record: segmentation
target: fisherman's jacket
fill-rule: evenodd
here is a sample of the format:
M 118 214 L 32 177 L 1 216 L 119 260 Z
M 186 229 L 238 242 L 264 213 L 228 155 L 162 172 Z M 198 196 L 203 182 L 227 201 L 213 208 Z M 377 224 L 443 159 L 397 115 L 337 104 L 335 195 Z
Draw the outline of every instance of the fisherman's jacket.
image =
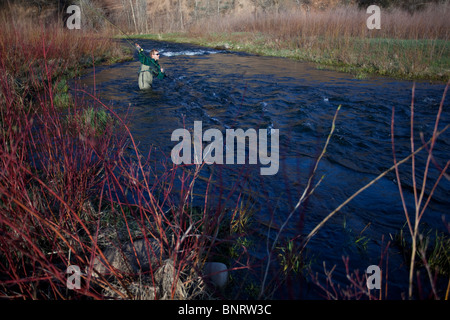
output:
M 166 75 L 161 71 L 161 67 L 157 61 L 149 57 L 145 54 L 143 49 L 141 48 L 138 52 L 139 60 L 141 63 L 150 67 L 150 71 L 154 77 L 156 77 L 159 79 L 163 79 Z

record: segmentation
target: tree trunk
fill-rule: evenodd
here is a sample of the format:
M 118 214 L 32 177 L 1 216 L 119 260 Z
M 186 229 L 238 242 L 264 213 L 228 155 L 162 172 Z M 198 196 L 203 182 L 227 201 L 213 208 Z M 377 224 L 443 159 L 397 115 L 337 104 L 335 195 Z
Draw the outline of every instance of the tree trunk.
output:
M 132 0 L 130 0 L 130 3 L 132 15 L 135 28 L 136 33 L 138 33 L 137 25 L 136 21 L 135 12 L 134 14 L 134 9 L 133 5 Z

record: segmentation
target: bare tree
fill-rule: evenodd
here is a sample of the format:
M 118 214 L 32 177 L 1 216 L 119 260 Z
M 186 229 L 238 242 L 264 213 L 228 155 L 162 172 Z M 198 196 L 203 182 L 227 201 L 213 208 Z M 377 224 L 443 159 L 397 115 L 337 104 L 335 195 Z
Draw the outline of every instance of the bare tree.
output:
M 178 0 L 179 12 L 179 16 L 180 28 L 183 29 L 184 29 L 183 12 L 182 4 L 182 0 Z
M 148 28 L 147 5 L 147 0 L 122 0 L 123 14 L 129 29 L 133 29 L 137 33 L 141 33 L 148 32 Z

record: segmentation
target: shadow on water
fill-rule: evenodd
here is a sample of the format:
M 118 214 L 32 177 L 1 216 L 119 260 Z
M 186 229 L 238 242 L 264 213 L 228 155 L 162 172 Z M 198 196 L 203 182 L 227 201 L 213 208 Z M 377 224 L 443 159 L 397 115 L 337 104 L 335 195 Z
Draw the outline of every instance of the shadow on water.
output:
M 155 81 L 153 90 L 145 92 L 139 91 L 137 84 L 139 64 L 137 60 L 99 68 L 81 79 L 80 84 L 96 90 L 103 102 L 108 103 L 120 114 L 129 113 L 130 128 L 144 155 L 154 145 L 170 157 L 171 150 L 176 143 L 171 141 L 171 133 L 178 128 L 193 129 L 194 121 L 202 121 L 203 131 L 214 127 L 225 133 L 225 129 L 280 129 L 280 168 L 275 176 L 260 176 L 259 166 L 229 165 L 218 166 L 224 185 L 244 176 L 241 186 L 254 203 L 255 231 L 252 235 L 262 247 L 254 246 L 255 255 L 264 256 L 266 250 L 267 226 L 272 216 L 277 223 L 284 220 L 304 190 L 312 164 L 324 145 L 337 107 L 342 105 L 336 124 L 336 128 L 325 157 L 319 167 L 317 177 L 326 176 L 307 203 L 291 221 L 285 232 L 286 236 L 297 234 L 300 227 L 306 234 L 329 213 L 355 192 L 393 164 L 390 131 L 392 107 L 396 107 L 396 147 L 398 160 L 409 154 L 409 127 L 412 83 L 383 78 L 363 80 L 354 79 L 351 75 L 317 69 L 310 64 L 279 58 L 264 57 L 209 49 L 189 45 L 143 40 L 138 40 L 142 47 L 149 50 L 155 47 L 161 52 L 161 64 L 171 77 Z M 308 245 L 313 261 L 313 271 L 323 273 L 322 261 L 326 261 L 327 266 L 337 265 L 336 278 L 345 278 L 342 256 L 350 256 L 350 268 L 365 270 L 370 264 L 378 264 L 383 245 L 404 226 L 405 220 L 394 173 L 391 173 L 357 197 L 323 227 Z M 426 140 L 431 136 L 435 118 L 444 89 L 444 84 L 416 83 L 415 102 L 416 135 L 423 130 Z M 444 232 L 443 216 L 448 215 L 450 192 L 450 182 L 444 179 L 439 186 L 424 220 L 431 227 Z M 394 296 L 405 291 L 407 272 L 401 257 L 394 255 L 390 258 L 390 293 Z M 445 133 L 439 140 L 435 152 L 437 162 L 444 165 L 449 155 L 449 134 Z M 355 240 L 362 231 L 369 242 L 364 250 L 355 245 Z M 407 202 L 412 205 L 413 198 L 410 178 L 405 181 Z M 445 102 L 441 123 L 445 125 L 449 120 Z M 411 171 L 410 164 L 401 169 L 405 175 Z M 432 166 L 431 175 L 434 179 L 439 172 Z M 300 213 L 304 214 L 304 224 L 300 225 Z M 209 175 L 211 169 L 207 165 L 205 175 Z M 423 154 L 418 157 L 418 161 L 425 159 Z M 205 186 L 198 185 L 199 193 Z

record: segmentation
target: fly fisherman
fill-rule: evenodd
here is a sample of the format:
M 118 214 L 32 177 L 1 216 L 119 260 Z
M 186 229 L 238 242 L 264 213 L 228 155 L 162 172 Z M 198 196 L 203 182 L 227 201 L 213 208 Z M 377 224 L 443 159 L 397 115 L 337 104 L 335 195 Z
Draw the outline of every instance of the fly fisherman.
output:
M 136 43 L 135 45 L 138 51 L 139 59 L 141 63 L 141 67 L 138 80 L 139 88 L 142 90 L 151 88 L 154 78 L 162 79 L 166 76 L 164 72 L 164 69 L 160 66 L 158 61 L 160 56 L 158 51 L 154 49 L 150 51 L 150 57 L 146 55 L 140 45 Z

